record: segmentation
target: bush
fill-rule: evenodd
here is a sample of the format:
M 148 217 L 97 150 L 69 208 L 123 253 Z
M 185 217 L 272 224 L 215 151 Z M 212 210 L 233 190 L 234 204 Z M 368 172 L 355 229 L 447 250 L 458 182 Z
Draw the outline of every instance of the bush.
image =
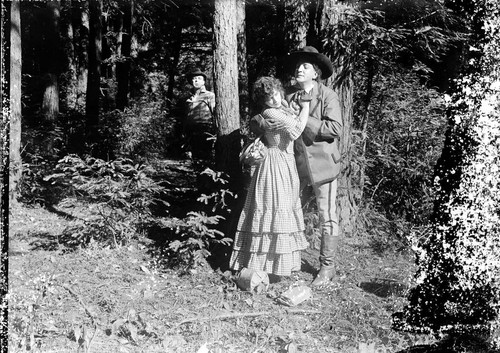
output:
M 168 204 L 160 198 L 164 192 L 164 188 L 160 186 L 147 175 L 151 171 L 145 165 L 134 164 L 132 160 L 123 158 L 107 162 L 103 160 L 89 157 L 84 160 L 76 155 L 69 155 L 60 160 L 55 169 L 55 173 L 44 178 L 54 185 L 66 187 L 67 193 L 81 200 L 91 203 L 91 215 L 81 224 L 75 225 L 64 232 L 69 238 L 69 243 L 87 244 L 92 240 L 117 246 L 128 242 L 139 234 L 144 228 L 152 224 L 155 218 L 152 211 L 153 206 L 159 203 L 168 208 Z
M 355 154 L 352 164 L 359 166 L 359 181 L 363 190 L 363 196 L 359 205 L 357 231 L 373 239 L 375 248 L 403 249 L 408 244 L 405 237 L 418 229 L 425 228 L 431 215 L 434 196 L 433 183 L 434 167 L 440 155 L 444 141 L 444 133 L 446 126 L 446 115 L 444 111 L 444 102 L 437 91 L 424 86 L 415 75 L 405 71 L 392 70 L 391 72 L 382 72 L 378 80 L 374 82 L 373 94 L 367 115 L 363 115 L 363 107 L 356 106 L 355 116 L 363 129 L 353 136 Z M 364 101 L 362 96 L 354 100 L 360 102 Z
M 183 267 L 187 270 L 196 267 L 211 255 L 211 247 L 219 244 L 227 246 L 232 242 L 232 239 L 225 237 L 224 233 L 218 229 L 221 221 L 225 220 L 225 217 L 220 214 L 229 215 L 231 212 L 229 205 L 233 203 L 235 196 L 231 191 L 226 188 L 228 182 L 224 174 L 207 168 L 201 173 L 212 181 L 210 188 L 213 191 L 199 196 L 197 200 L 205 211 L 188 211 L 185 218 L 162 218 L 158 224 L 167 236 L 163 248 L 163 257 L 169 266 L 178 266 Z
M 177 134 L 177 119 L 169 116 L 169 112 L 162 107 L 161 102 L 140 102 L 123 111 L 115 110 L 110 112 L 104 113 L 101 119 L 99 149 L 104 151 L 99 155 L 107 155 L 115 157 L 132 158 L 137 159 L 139 155 L 142 159 L 156 158 L 170 153 L 175 153 L 178 148 L 178 142 L 175 137 Z

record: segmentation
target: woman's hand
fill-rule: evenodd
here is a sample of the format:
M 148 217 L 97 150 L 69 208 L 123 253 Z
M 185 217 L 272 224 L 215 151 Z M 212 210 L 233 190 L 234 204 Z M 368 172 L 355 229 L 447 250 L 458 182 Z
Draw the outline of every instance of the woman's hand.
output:
M 267 118 L 266 121 L 268 129 L 271 131 L 284 129 L 286 126 L 285 122 L 283 120 L 271 118 Z

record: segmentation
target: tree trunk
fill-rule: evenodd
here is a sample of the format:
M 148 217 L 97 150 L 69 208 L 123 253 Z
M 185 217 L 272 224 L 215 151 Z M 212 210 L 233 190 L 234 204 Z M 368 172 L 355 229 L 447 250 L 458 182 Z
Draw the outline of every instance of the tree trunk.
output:
M 89 27 L 88 56 L 88 78 L 86 94 L 86 108 L 87 130 L 88 136 L 92 142 L 96 137 L 99 120 L 100 86 L 101 66 L 102 34 L 101 13 L 102 15 L 102 0 L 91 0 L 89 7 Z
M 455 334 L 466 333 L 469 340 L 477 333 L 495 346 L 493 351 L 497 352 L 500 345 L 500 286 L 498 280 L 500 269 L 500 191 L 498 182 L 500 178 L 500 122 L 498 116 L 500 104 L 500 39 L 498 35 L 498 25 L 500 18 L 497 0 L 478 0 L 468 3 L 474 7 L 468 15 L 472 20 L 470 27 L 472 31 L 468 47 L 474 48 L 467 59 L 469 66 L 460 79 L 455 81 L 456 87 L 449 104 L 449 125 L 442 154 L 436 166 L 435 184 L 437 191 L 431 229 L 424 239 L 415 239 L 418 269 L 415 276 L 417 285 L 409 292 L 408 304 L 402 312 L 395 315 L 396 328 L 409 331 L 428 331 L 444 335 L 450 332 Z
M 72 5 L 73 9 L 72 14 L 74 34 L 74 42 L 77 80 L 76 95 L 76 109 L 82 111 L 85 109 L 86 101 L 86 93 L 88 82 L 88 72 L 89 54 L 88 50 L 89 44 L 89 23 L 88 2 L 74 2 Z
M 352 154 L 353 104 L 353 82 L 350 76 L 345 80 L 339 84 L 334 85 L 334 80 L 338 72 L 343 71 L 339 63 L 334 62 L 334 72 L 327 84 L 339 95 L 342 109 L 342 114 L 343 128 L 341 142 L 342 140 L 342 171 L 338 181 L 338 192 L 337 197 L 340 235 L 345 236 L 353 233 L 356 220 L 359 190 L 355 190 L 352 181 L 353 177 L 351 164 Z M 336 25 L 343 16 L 341 9 L 346 7 L 341 7 L 338 0 L 323 0 L 320 37 L 325 36 L 328 28 Z M 319 50 L 326 54 L 329 50 L 324 50 L 320 46 Z
M 237 35 L 236 19 L 237 7 L 237 0 L 216 0 L 214 14 L 214 91 L 216 98 L 215 118 L 217 127 L 216 158 L 216 168 L 220 171 L 226 172 L 230 177 L 238 179 L 241 173 L 238 156 L 241 147 L 240 142 L 241 138 L 240 133 L 239 104 L 238 96 L 234 94 L 238 89 Z
M 239 86 L 239 93 L 240 115 L 242 121 L 247 121 L 249 117 L 249 84 L 248 80 L 247 57 L 246 28 L 245 5 L 245 0 L 237 0 L 237 33 L 238 55 L 238 64 L 239 74 L 238 78 Z
M 42 104 L 42 113 L 46 121 L 54 121 L 59 113 L 59 90 L 58 77 L 60 69 L 60 58 L 61 44 L 59 28 L 60 12 L 60 6 L 59 1 L 47 1 L 47 19 L 45 31 L 45 36 L 44 55 L 43 62 L 45 62 L 45 70 L 44 80 L 45 86 Z
M 176 78 L 176 73 L 178 73 L 178 66 L 182 45 L 182 24 L 178 22 L 175 26 L 174 38 L 172 47 L 173 59 L 169 68 L 167 95 L 166 99 L 167 101 L 167 107 L 171 108 L 172 103 L 174 100 L 174 89 Z
M 12 1 L 11 5 L 10 50 L 10 84 L 9 88 L 10 92 L 10 107 L 11 113 L 10 117 L 9 152 L 9 198 L 10 202 L 15 203 L 19 188 L 19 182 L 22 174 L 21 147 L 21 98 L 22 94 L 21 89 L 21 73 L 22 63 L 21 30 L 20 7 L 20 1 Z
M 132 31 L 133 5 L 134 6 L 133 0 L 123 2 L 123 9 L 122 7 L 123 17 L 121 35 L 120 55 L 121 59 L 116 65 L 117 90 L 116 105 L 117 109 L 122 110 L 128 106 L 129 80 L 131 47 Z
M 67 61 L 66 64 L 66 71 L 65 82 L 60 84 L 66 89 L 61 90 L 60 100 L 65 104 L 60 108 L 63 110 L 68 109 L 73 111 L 77 109 L 77 84 L 78 80 L 76 63 L 77 63 L 74 43 L 75 39 L 72 17 L 72 12 L 73 8 L 71 0 L 62 0 L 61 7 L 62 11 L 64 11 L 61 17 L 61 33 L 64 33 L 64 55 Z
M 9 241 L 9 221 L 10 207 L 9 183 L 10 179 L 9 172 L 9 127 L 10 122 L 8 116 L 4 112 L 0 123 L 0 228 L 0 296 L 1 300 L 0 311 L 0 315 L 2 319 L 2 325 L 0 325 L 0 345 L 2 353 L 8 353 L 8 342 L 9 302 L 7 294 L 9 293 L 8 269 L 9 263 L 8 259 Z M 5 44 L 12 41 L 6 36 L 13 28 L 14 24 L 11 20 L 11 7 L 16 6 L 19 14 L 19 0 L 16 5 L 12 5 L 13 2 L 8 3 L 0 2 L 0 16 L 2 19 L 0 22 L 0 37 L 2 40 L 2 46 L 0 60 L 0 69 L 2 80 L 0 84 L 0 96 L 3 102 L 4 97 L 10 97 L 10 85 L 6 85 L 4 78 L 9 77 L 10 84 L 12 81 L 10 74 L 10 51 L 5 50 L 6 48 Z M 18 31 L 17 36 L 20 41 L 20 23 L 17 23 Z

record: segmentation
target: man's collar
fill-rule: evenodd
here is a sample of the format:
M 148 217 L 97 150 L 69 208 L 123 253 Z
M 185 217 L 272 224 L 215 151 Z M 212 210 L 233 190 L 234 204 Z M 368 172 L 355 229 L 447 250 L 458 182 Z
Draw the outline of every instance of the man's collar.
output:
M 203 86 L 198 89 L 195 89 L 194 92 L 194 94 L 204 93 L 207 92 L 206 86 Z
M 313 85 L 310 90 L 311 91 L 305 93 L 316 93 L 318 90 L 318 83 L 315 79 L 315 81 L 313 81 Z M 298 91 L 299 91 L 303 90 L 299 84 L 297 83 L 295 86 L 297 90 Z

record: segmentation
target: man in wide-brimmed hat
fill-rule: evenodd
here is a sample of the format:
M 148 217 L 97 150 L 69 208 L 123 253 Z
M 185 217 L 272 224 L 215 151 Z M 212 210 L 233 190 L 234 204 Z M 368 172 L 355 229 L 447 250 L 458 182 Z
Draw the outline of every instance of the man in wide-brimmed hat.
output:
M 186 118 L 184 122 L 184 129 L 185 133 L 188 138 L 188 144 L 194 159 L 199 159 L 206 160 L 211 158 L 212 152 L 212 145 L 211 141 L 207 140 L 214 127 L 213 120 L 213 112 L 215 105 L 215 97 L 214 93 L 206 89 L 206 74 L 197 68 L 187 73 L 186 78 L 192 86 L 192 95 L 186 101 Z
M 342 127 L 341 107 L 338 94 L 318 81 L 330 77 L 334 71 L 330 59 L 317 51 L 314 47 L 306 46 L 301 49 L 288 55 L 285 67 L 293 72 L 296 84 L 287 91 L 286 98 L 292 107 L 297 103 L 304 92 L 309 93 L 312 98 L 308 121 L 301 137 L 295 141 L 294 152 L 302 188 L 308 185 L 312 186 L 316 199 L 320 221 L 321 240 L 320 257 L 320 270 L 313 282 L 312 286 L 321 286 L 329 283 L 335 275 L 335 261 L 338 244 L 338 220 L 336 207 L 337 179 L 340 172 L 340 142 Z M 258 116 L 253 118 L 250 125 L 253 131 L 262 132 L 265 128 L 277 128 L 279 123 L 269 120 L 264 120 Z

